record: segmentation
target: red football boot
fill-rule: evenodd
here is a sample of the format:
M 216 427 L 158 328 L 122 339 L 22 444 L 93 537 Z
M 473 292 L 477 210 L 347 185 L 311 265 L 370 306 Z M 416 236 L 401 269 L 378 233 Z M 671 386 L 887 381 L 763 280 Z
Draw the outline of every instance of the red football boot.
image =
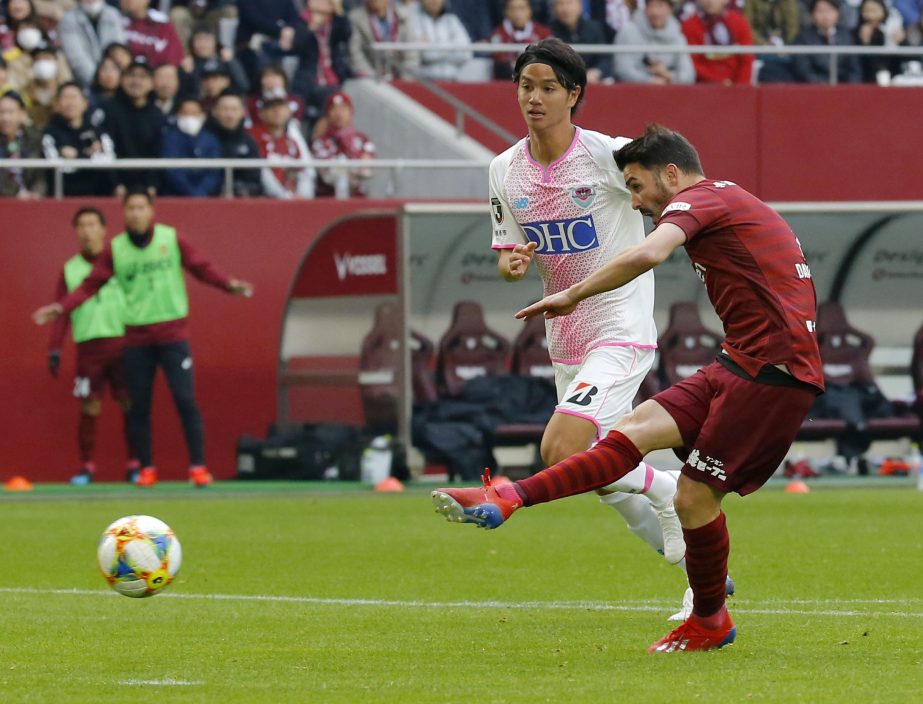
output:
M 491 482 L 490 471 L 486 469 L 482 478 L 483 486 L 474 488 L 449 488 L 437 489 L 432 492 L 432 498 L 436 511 L 444 516 L 449 522 L 475 523 L 479 527 L 490 529 L 498 527 L 516 510 L 522 507 L 522 501 L 512 486 L 504 491 L 505 496 L 501 496 Z
M 148 466 L 141 469 L 135 482 L 137 486 L 144 487 L 153 487 L 158 481 L 156 468 L 152 466 Z
M 189 468 L 189 482 L 196 487 L 203 488 L 211 485 L 213 478 L 204 465 L 196 465 Z
M 646 651 L 652 653 L 667 653 L 687 651 L 701 651 L 721 648 L 732 643 L 736 637 L 736 629 L 729 615 L 725 609 L 724 620 L 720 627 L 714 630 L 704 627 L 695 615 L 691 616 L 674 630 L 650 646 Z

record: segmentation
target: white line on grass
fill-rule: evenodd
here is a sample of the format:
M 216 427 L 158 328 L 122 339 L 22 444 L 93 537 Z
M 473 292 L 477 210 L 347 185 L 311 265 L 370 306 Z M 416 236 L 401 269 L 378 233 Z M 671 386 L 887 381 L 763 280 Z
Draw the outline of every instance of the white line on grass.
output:
M 132 679 L 118 681 L 120 685 L 135 686 L 192 686 L 203 685 L 205 681 L 197 681 L 177 680 L 168 678 L 159 680 L 153 679 L 148 680 Z
M 170 592 L 160 595 L 161 598 L 193 600 L 291 603 L 314 605 L 390 607 L 407 608 L 492 608 L 534 610 L 583 610 L 641 612 L 659 612 L 670 609 L 670 602 L 659 600 L 612 602 L 574 601 L 533 601 L 515 602 L 493 601 L 455 601 L 439 602 L 400 600 L 329 598 L 271 595 L 194 594 Z M 909 605 L 920 600 L 817 600 L 813 601 L 797 600 L 773 600 L 765 603 L 773 605 L 777 608 L 746 608 L 745 603 L 758 603 L 753 600 L 734 600 L 733 612 L 766 615 L 791 615 L 806 616 L 923 618 L 923 611 L 871 611 L 837 608 L 852 603 Z M 119 595 L 112 591 L 77 589 L 0 588 L 0 593 L 93 596 L 115 597 Z M 793 608 L 782 608 L 787 604 L 801 605 L 814 604 L 822 608 L 813 610 Z

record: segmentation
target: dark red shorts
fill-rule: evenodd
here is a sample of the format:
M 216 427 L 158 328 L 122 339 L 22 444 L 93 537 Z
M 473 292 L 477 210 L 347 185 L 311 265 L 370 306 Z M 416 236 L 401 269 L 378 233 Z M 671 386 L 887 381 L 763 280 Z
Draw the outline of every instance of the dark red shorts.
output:
M 74 396 L 82 400 L 90 400 L 101 399 L 108 385 L 112 397 L 118 400 L 128 400 L 128 392 L 123 362 L 124 338 L 107 338 L 80 343 L 77 347 L 76 375 L 74 385 Z
M 722 492 L 736 492 L 741 495 L 749 494 L 761 487 L 774 473 L 785 458 L 816 396 L 816 392 L 805 386 L 777 386 L 760 383 L 737 376 L 718 362 L 714 362 L 696 373 L 653 397 L 676 421 L 685 444 L 674 451 L 684 463 L 682 473 L 690 478 L 707 484 Z

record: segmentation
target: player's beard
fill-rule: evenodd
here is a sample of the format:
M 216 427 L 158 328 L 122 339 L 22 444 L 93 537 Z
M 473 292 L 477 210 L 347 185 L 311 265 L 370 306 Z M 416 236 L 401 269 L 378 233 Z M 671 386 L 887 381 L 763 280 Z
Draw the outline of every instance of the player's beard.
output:
M 656 193 L 650 208 L 641 208 L 639 209 L 642 214 L 650 217 L 655 225 L 659 222 L 664 209 L 673 196 L 667 188 L 660 176 L 659 172 L 653 172 L 653 181 L 656 189 Z

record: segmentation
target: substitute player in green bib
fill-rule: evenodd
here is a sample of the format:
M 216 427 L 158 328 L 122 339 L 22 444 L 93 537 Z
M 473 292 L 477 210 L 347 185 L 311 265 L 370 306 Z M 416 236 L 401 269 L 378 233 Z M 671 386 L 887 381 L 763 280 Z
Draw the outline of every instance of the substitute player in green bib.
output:
M 96 426 L 106 388 L 121 407 L 123 414 L 127 414 L 130 406 L 123 362 L 126 306 L 123 293 L 116 280 L 111 280 L 93 296 L 65 316 L 59 317 L 53 326 L 49 342 L 48 363 L 50 373 L 57 378 L 61 359 L 61 349 L 70 326 L 76 349 L 76 371 L 73 393 L 80 402 L 80 415 L 78 423 L 78 446 L 81 470 L 70 479 L 73 484 L 87 484 L 92 481 L 96 470 L 95 460 Z M 73 219 L 80 250 L 65 263 L 57 284 L 56 297 L 61 298 L 78 288 L 87 277 L 105 247 L 106 225 L 102 211 L 85 206 L 76 212 Z M 127 416 L 124 425 L 128 456 L 126 469 L 130 475 L 137 474 L 140 466 L 132 451 Z
M 76 290 L 35 312 L 34 319 L 41 324 L 73 310 L 114 277 L 124 293 L 126 304 L 125 326 L 126 336 L 124 360 L 131 402 L 129 425 L 132 441 L 142 466 L 136 482 L 142 486 L 153 486 L 157 480 L 157 472 L 152 460 L 150 415 L 154 377 L 158 367 L 162 368 L 181 420 L 190 460 L 189 479 L 196 486 L 207 486 L 213 480 L 205 465 L 202 419 L 194 397 L 193 362 L 188 340 L 188 301 L 183 269 L 202 281 L 236 295 L 252 295 L 250 284 L 227 276 L 202 257 L 171 227 L 155 223 L 152 198 L 145 189 L 130 190 L 124 200 L 125 231 L 113 239 L 110 246 L 103 250 L 91 273 Z

